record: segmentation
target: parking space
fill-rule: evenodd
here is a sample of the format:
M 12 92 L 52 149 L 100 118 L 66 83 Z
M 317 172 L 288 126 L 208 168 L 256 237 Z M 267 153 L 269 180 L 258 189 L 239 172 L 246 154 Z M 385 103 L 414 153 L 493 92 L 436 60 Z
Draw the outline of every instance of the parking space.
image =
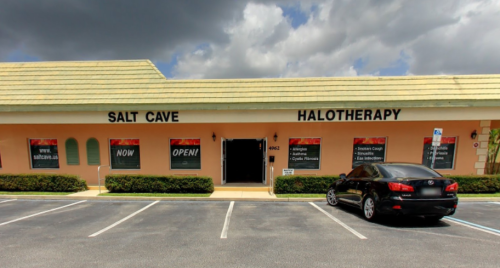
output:
M 500 203 L 490 202 L 482 202 L 480 203 L 461 203 L 458 208 L 456 214 L 451 217 L 460 219 L 465 221 L 500 230 Z
M 362 266 L 369 263 L 373 267 L 386 267 L 388 260 L 396 264 L 404 264 L 410 260 L 418 260 L 420 266 L 477 266 L 478 260 L 485 267 L 494 267 L 498 260 L 493 259 L 494 248 L 500 247 L 500 237 L 445 220 L 431 225 L 420 218 L 388 219 L 373 223 L 363 220 L 360 211 L 346 207 L 332 207 L 323 202 L 234 202 L 227 226 L 227 238 L 221 239 L 221 235 L 231 201 L 209 202 L 168 202 L 138 201 L 134 202 L 65 200 L 61 201 L 38 201 L 20 200 L 5 202 L 0 201 L 0 224 L 45 211 L 49 212 L 0 226 L 0 239 L 2 243 L 0 257 L 7 266 L 26 267 L 55 267 L 100 265 L 110 267 L 139 266 L 192 266 L 289 267 L 324 266 L 336 263 L 340 266 Z M 462 203 L 455 218 L 497 228 L 500 205 L 491 203 Z M 388 257 L 389 252 L 399 252 Z M 88 237 L 103 230 L 99 235 Z M 37 260 L 35 266 L 30 260 Z M 60 259 L 66 260 L 62 266 Z M 443 254 L 449 257 L 443 260 Z M 354 233 L 362 235 L 364 239 Z

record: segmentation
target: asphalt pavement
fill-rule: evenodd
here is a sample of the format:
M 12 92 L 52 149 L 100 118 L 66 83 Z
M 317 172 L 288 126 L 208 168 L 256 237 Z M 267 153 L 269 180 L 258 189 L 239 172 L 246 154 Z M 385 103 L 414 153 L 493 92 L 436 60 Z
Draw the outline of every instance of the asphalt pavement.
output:
M 460 203 L 456 214 L 437 223 L 428 223 L 422 218 L 387 218 L 374 223 L 365 221 L 360 211 L 347 207 L 332 207 L 323 202 L 171 201 L 30 200 L 18 200 L 0 199 L 0 258 L 2 267 L 263 267 L 498 267 L 500 260 L 498 249 L 500 245 L 500 203 L 490 202 Z

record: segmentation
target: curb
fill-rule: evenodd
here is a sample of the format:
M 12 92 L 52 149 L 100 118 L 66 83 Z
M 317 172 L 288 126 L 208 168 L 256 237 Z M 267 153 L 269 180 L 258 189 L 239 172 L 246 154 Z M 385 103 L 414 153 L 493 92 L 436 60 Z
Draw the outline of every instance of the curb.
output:
M 325 201 L 325 198 L 225 198 L 195 197 L 155 197 L 119 196 L 60 196 L 28 195 L 0 195 L 0 198 L 5 199 L 14 199 L 37 200 L 90 200 L 113 201 L 241 201 L 264 202 L 316 202 Z M 500 197 L 463 197 L 459 199 L 459 203 L 464 202 L 464 203 L 471 202 L 500 202 Z
M 241 201 L 264 202 L 307 202 L 324 201 L 324 198 L 220 198 L 198 197 L 155 197 L 119 196 L 54 196 L 32 195 L 0 195 L 0 198 L 5 199 L 13 199 L 36 200 L 84 200 L 117 201 Z

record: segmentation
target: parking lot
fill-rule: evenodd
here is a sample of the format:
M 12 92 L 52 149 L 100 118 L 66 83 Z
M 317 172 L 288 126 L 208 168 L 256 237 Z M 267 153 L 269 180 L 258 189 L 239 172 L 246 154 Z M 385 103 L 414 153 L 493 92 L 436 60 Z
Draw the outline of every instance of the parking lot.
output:
M 500 260 L 498 253 L 500 246 L 500 203 L 491 202 L 471 203 L 460 203 L 456 214 L 451 218 L 446 218 L 435 224 L 428 224 L 422 218 L 386 219 L 373 223 L 365 221 L 359 211 L 344 207 L 330 207 L 324 202 L 257 202 L 229 201 L 211 202 L 141 201 L 21 200 L 0 199 L 0 259 L 3 267 L 235 267 L 388 267 L 498 267 Z

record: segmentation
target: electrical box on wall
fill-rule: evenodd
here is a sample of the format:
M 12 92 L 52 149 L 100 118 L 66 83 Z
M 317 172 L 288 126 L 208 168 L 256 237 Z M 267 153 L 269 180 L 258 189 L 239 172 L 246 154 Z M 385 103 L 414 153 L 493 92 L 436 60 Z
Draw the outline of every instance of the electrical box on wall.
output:
M 269 161 L 270 163 L 274 163 L 275 157 L 273 156 L 269 156 Z

